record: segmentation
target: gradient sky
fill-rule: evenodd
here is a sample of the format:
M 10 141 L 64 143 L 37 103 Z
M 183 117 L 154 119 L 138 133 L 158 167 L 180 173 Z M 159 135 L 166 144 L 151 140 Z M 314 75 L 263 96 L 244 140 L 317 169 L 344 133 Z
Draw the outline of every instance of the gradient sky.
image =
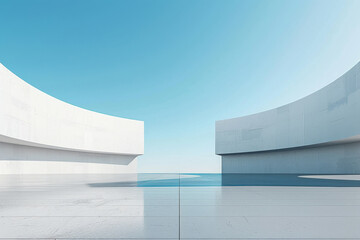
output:
M 216 120 L 242 116 L 277 107 L 303 97 L 330 83 L 354 65 L 360 60 L 360 1 L 318 1 L 314 0 L 262 1 L 162 0 L 129 0 L 105 0 L 101 1 L 83 0 L 23 0 L 0 0 L 0 62 L 28 83 L 57 98 L 77 106 L 102 113 L 145 121 L 145 154 L 139 158 L 139 172 L 220 172 L 220 157 L 214 154 L 214 125 Z

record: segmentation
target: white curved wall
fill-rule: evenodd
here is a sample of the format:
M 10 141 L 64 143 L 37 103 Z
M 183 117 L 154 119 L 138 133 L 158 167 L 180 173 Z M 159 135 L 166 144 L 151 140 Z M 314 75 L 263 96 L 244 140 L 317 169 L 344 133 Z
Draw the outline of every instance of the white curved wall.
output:
M 318 161 L 324 161 L 315 156 L 324 151 L 328 152 L 332 148 L 324 148 L 325 146 L 350 143 L 360 141 L 360 62 L 342 76 L 324 88 L 302 99 L 275 109 L 243 117 L 224 120 L 216 122 L 216 153 L 223 156 L 223 172 L 249 172 L 266 172 L 287 172 L 287 168 L 280 171 L 281 161 L 291 160 L 298 168 L 299 172 L 308 172 L 308 165 L 303 165 L 310 152 L 316 155 L 309 157 Z M 342 150 L 333 160 L 333 165 L 341 165 L 341 159 L 347 158 Z M 335 168 L 326 170 L 326 163 L 323 170 L 334 173 L 339 170 Z M 271 159 L 276 155 L 278 160 L 268 160 L 267 164 L 261 163 L 267 159 Z M 305 150 L 309 148 L 316 148 L 319 152 Z M 294 160 L 295 149 L 297 154 L 297 161 Z M 264 167 L 269 164 L 274 164 L 270 167 Z M 249 159 L 259 159 L 256 161 L 252 161 Z M 244 161 L 239 164 L 235 161 Z M 304 159 L 302 165 L 300 158 Z M 360 155 L 356 158 L 360 161 Z M 248 164 L 242 164 L 245 160 Z
M 263 151 L 304 146 L 326 143 L 334 141 L 341 140 L 360 135 L 360 63 L 359 63 L 334 82 L 320 90 L 302 99 L 275 109 L 243 117 L 219 121 L 216 122 L 216 154 L 222 154 Z
M 103 157 L 110 155 L 115 156 L 119 159 L 133 159 L 144 152 L 144 125 L 142 121 L 133 120 L 115 117 L 90 111 L 68 104 L 50 96 L 33 87 L 22 80 L 0 64 L 0 142 L 7 143 L 8 148 L 13 145 L 22 146 L 27 146 L 27 148 L 17 148 L 16 153 L 14 156 L 20 152 L 24 152 L 22 159 L 19 157 L 15 159 L 10 153 L 6 156 L 0 154 L 2 162 L 14 160 L 28 160 L 37 155 L 36 151 L 44 151 L 44 149 L 55 149 L 58 151 L 66 151 L 69 153 L 76 153 L 72 158 L 68 156 L 67 160 L 71 159 L 75 162 L 80 153 L 95 153 L 99 159 L 104 159 L 104 164 L 109 157 Z M 54 152 L 52 157 L 51 153 L 48 158 L 50 163 L 60 152 Z M 84 157 L 80 157 L 85 164 L 87 161 Z M 94 159 L 88 161 L 90 163 Z M 58 159 L 56 161 L 63 161 Z

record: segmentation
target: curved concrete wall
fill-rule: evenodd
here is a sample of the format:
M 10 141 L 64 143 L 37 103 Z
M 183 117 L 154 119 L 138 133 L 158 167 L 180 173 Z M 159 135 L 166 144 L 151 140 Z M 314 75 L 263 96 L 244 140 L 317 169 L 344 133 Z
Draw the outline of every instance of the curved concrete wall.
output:
M 9 152 L 7 156 L 0 154 L 1 160 L 5 161 L 20 160 L 36 160 L 36 156 L 45 149 L 53 149 L 53 154 L 48 154 L 48 161 L 50 162 L 56 159 L 61 162 L 62 160 L 55 156 L 63 155 L 68 157 L 62 162 L 77 162 L 77 159 L 82 159 L 83 162 L 98 163 L 102 158 L 105 164 L 110 154 L 112 159 L 116 156 L 122 164 L 129 159 L 133 159 L 144 152 L 144 125 L 142 121 L 133 120 L 115 117 L 90 111 L 68 104 L 50 96 L 33 87 L 22 80 L 0 64 L 0 142 L 7 144 L 1 144 L 0 148 L 16 148 L 15 153 Z M 81 153 L 93 153 L 96 157 L 89 158 L 79 157 Z M 24 152 L 23 157 L 19 157 L 21 152 Z M 61 151 L 66 151 L 66 154 L 60 154 Z M 75 153 L 73 157 L 70 157 L 71 153 Z
M 287 172 L 287 168 L 277 168 L 276 165 L 288 159 L 293 161 L 294 166 L 309 157 L 318 161 L 323 161 L 318 157 L 320 152 L 325 154 L 332 149 L 325 147 L 333 145 L 343 145 L 360 141 L 360 62 L 354 67 L 332 83 L 318 91 L 302 99 L 275 109 L 243 117 L 219 121 L 216 122 L 216 153 L 223 156 L 223 172 Z M 337 155 L 329 166 L 324 165 L 322 172 L 345 172 L 336 167 L 325 169 L 331 165 L 342 165 L 341 160 L 347 155 L 343 152 Z M 298 167 L 298 172 L 309 172 L 309 164 L 303 167 L 301 163 Z M 278 160 L 270 160 L 265 164 L 260 162 L 271 158 L 276 155 Z M 314 166 L 313 172 L 319 172 L 319 168 Z M 237 163 L 238 160 L 248 162 L 245 164 Z M 296 149 L 297 162 L 293 157 Z M 250 159 L 259 159 L 251 163 Z M 281 157 L 278 157 L 281 149 Z M 360 154 L 356 159 L 360 159 Z M 289 172 L 297 171 L 293 169 Z

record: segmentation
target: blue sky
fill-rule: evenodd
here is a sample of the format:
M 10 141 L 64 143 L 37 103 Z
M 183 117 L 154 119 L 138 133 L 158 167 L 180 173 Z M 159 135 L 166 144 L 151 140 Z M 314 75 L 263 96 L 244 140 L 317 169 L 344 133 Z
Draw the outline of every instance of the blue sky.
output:
M 285 1 L 267 0 L 261 1 L 163 0 L 123 1 L 37 0 L 0 0 L 0 62 L 30 84 L 57 98 L 77 106 L 102 113 L 145 121 L 145 155 L 139 158 L 139 172 L 220 172 L 220 158 L 214 154 L 214 124 L 216 120 L 241 116 L 273 108 L 301 98 L 315 91 L 336 79 L 360 60 L 360 1 L 333 1 L 299 0 Z

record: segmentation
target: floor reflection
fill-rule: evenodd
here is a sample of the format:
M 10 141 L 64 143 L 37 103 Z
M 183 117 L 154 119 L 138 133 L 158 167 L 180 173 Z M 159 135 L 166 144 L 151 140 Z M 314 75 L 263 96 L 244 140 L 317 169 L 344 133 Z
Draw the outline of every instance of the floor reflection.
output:
M 67 239 L 220 239 L 331 239 L 360 239 L 360 175 L 306 175 L 284 174 L 277 175 L 217 174 L 170 174 L 74 175 L 0 175 L 0 238 Z

